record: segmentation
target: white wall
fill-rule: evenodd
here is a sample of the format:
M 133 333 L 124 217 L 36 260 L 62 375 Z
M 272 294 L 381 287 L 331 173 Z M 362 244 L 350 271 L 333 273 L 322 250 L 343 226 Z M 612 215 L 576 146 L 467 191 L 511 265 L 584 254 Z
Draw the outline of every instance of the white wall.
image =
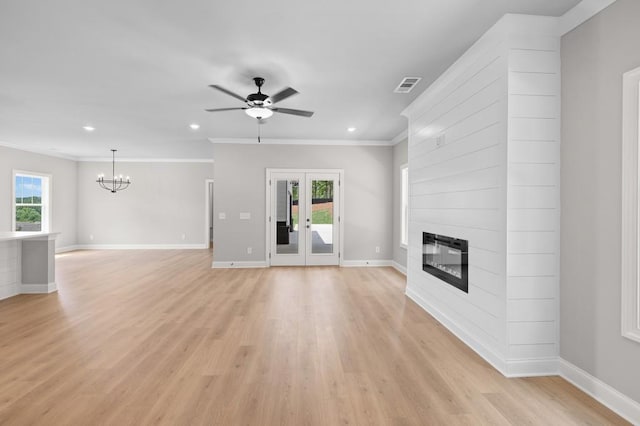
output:
M 555 372 L 557 348 L 558 229 L 559 201 L 558 195 L 559 117 L 559 39 L 554 18 L 506 15 L 406 110 L 409 121 L 410 214 L 407 293 L 417 301 L 505 374 L 521 375 Z M 424 272 L 422 268 L 422 231 L 469 240 L 469 294 L 465 293 Z
M 392 260 L 392 147 L 352 146 L 322 146 L 238 144 L 214 144 L 215 172 L 215 210 L 214 221 L 216 230 L 214 234 L 215 246 L 214 258 L 216 262 L 238 261 L 265 262 L 265 168 L 326 168 L 345 169 L 343 188 L 344 194 L 344 248 L 343 259 L 348 260 Z M 239 212 L 251 212 L 251 220 L 239 220 Z M 219 212 L 226 212 L 226 220 L 219 220 Z M 252 254 L 247 254 L 247 247 L 252 247 Z M 376 245 L 381 248 L 380 253 L 375 252 Z
M 206 199 L 205 180 L 212 177 L 213 167 L 211 163 L 123 162 L 116 162 L 116 172 L 131 176 L 132 184 L 128 189 L 114 194 L 99 187 L 95 180 L 99 173 L 110 173 L 111 162 L 78 162 L 78 244 L 99 246 L 112 245 L 186 247 L 205 247 L 205 211 Z
M 562 117 L 562 252 L 561 293 L 561 357 L 634 399 L 640 402 L 640 370 L 637 366 L 640 359 L 640 344 L 621 337 L 621 179 L 622 73 L 640 66 L 640 51 L 637 44 L 640 39 L 640 3 L 636 0 L 620 0 L 562 38 Z
M 60 248 L 76 245 L 77 213 L 77 173 L 75 161 L 61 158 L 48 156 L 0 146 L 0 201 L 0 231 L 10 231 L 12 224 L 12 178 L 14 169 L 52 175 L 51 200 L 51 230 L 60 233 L 55 245 Z
M 406 268 L 407 264 L 407 249 L 400 246 L 401 234 L 401 218 L 402 214 L 401 207 L 402 193 L 401 170 L 401 166 L 408 163 L 408 140 L 406 139 L 401 141 L 393 147 L 393 239 L 392 243 L 393 249 L 393 261 L 402 268 Z

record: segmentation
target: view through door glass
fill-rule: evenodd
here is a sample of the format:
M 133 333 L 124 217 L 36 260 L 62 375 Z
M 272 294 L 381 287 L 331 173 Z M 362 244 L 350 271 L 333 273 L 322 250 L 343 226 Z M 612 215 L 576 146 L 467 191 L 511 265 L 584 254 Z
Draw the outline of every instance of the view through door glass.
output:
M 299 180 L 279 180 L 276 180 L 276 254 L 299 254 L 299 249 Z
M 313 179 L 311 183 L 311 212 L 310 216 L 311 244 L 311 250 L 313 254 L 332 254 L 334 249 L 333 243 L 334 227 L 334 180 L 317 180 Z

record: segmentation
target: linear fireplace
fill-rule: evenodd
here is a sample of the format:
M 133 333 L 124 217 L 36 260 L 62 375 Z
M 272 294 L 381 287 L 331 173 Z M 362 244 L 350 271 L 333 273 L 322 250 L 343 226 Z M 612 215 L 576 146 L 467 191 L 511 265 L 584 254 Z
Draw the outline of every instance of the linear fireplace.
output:
M 449 284 L 467 293 L 468 293 L 468 241 L 440 235 L 423 232 L 423 270 L 428 273 L 437 277 Z

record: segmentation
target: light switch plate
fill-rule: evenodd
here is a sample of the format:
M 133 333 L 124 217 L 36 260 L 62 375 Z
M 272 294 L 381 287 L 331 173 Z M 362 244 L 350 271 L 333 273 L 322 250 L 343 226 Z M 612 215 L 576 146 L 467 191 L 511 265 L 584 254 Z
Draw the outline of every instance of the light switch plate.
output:
M 226 213 L 224 212 L 220 212 L 219 215 L 219 219 L 221 220 L 225 220 L 226 218 Z
M 243 220 L 247 220 L 251 218 L 251 214 L 248 212 L 241 212 L 239 216 L 239 218 Z

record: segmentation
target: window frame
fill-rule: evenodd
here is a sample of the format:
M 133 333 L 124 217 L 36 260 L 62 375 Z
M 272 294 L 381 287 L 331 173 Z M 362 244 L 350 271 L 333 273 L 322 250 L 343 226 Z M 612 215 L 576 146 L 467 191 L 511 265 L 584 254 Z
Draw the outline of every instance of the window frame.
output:
M 400 165 L 400 239 L 400 247 L 407 249 L 408 245 L 409 211 L 409 192 L 408 163 Z
M 13 169 L 12 174 L 12 198 L 11 202 L 12 208 L 11 212 L 12 218 L 11 230 L 14 232 L 30 232 L 28 231 L 20 231 L 16 230 L 16 209 L 20 204 L 16 203 L 16 177 L 20 176 L 33 177 L 41 179 L 41 203 L 36 205 L 41 206 L 41 232 L 44 233 L 50 232 L 52 228 L 51 212 L 52 208 L 52 198 L 51 194 L 52 190 L 52 175 L 38 172 Z
M 640 274 L 638 273 L 640 236 L 639 232 L 640 212 L 639 158 L 640 132 L 640 67 L 623 74 L 622 167 L 622 215 L 621 238 L 621 328 L 622 336 L 629 339 L 640 343 Z

